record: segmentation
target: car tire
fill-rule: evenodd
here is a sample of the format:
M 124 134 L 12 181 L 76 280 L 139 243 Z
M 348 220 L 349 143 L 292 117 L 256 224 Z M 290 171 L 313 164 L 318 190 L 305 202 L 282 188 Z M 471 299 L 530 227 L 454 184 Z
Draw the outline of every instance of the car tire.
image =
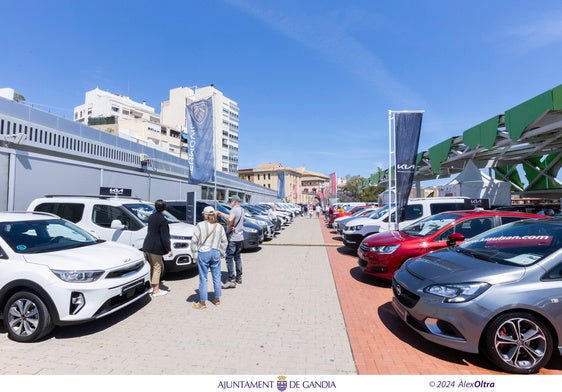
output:
M 41 298 L 35 294 L 27 291 L 20 291 L 10 297 L 4 308 L 4 317 L 3 319 L 4 327 L 8 333 L 8 337 L 14 341 L 27 343 L 36 341 L 52 331 L 54 327 L 50 313 L 47 307 Z
M 506 372 L 518 374 L 529 374 L 538 372 L 549 361 L 554 349 L 552 334 L 549 329 L 540 319 L 530 313 L 522 312 L 511 312 L 498 316 L 493 320 L 485 331 L 485 337 L 483 350 L 492 363 Z

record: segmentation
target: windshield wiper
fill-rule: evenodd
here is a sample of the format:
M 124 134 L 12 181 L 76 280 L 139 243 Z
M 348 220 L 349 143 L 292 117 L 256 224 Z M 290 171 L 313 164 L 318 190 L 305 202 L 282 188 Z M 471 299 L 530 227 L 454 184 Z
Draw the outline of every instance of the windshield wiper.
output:
M 456 250 L 457 252 L 465 254 L 475 258 L 490 262 L 497 263 L 497 262 L 493 257 L 477 252 L 460 247 L 457 247 Z

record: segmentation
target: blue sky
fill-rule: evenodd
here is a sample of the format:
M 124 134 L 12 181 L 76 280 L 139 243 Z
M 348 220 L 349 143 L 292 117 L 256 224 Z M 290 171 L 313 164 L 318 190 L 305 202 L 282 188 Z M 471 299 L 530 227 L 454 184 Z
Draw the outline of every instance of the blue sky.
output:
M 181 86 L 205 86 L 212 84 L 240 105 L 239 168 L 250 168 L 265 162 L 278 162 L 291 167 L 305 166 L 309 170 L 327 174 L 367 176 L 388 165 L 388 110 L 424 110 L 419 150 L 425 150 L 438 143 L 562 83 L 562 3 L 542 0 L 528 1 L 503 0 L 471 1 L 274 0 L 96 1 L 27 1 L 4 1 L 1 7 L 3 38 L 0 42 L 0 87 L 12 87 L 36 107 L 71 118 L 73 107 L 83 103 L 85 92 L 96 87 L 143 101 L 160 112 L 160 102 L 167 99 L 170 89 Z

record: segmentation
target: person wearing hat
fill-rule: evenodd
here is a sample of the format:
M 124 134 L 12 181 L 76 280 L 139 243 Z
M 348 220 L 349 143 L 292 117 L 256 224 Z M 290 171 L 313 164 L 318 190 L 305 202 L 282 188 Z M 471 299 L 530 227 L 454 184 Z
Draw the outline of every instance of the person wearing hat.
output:
M 221 257 L 224 257 L 228 243 L 226 233 L 224 229 L 217 221 L 216 213 L 213 207 L 208 206 L 203 209 L 203 214 L 204 220 L 198 223 L 194 230 L 191 245 L 191 250 L 194 258 L 198 259 L 199 283 L 199 301 L 194 303 L 193 308 L 202 310 L 206 308 L 206 302 L 208 299 L 208 274 L 210 269 L 213 282 L 214 292 L 214 297 L 212 301 L 213 305 L 220 305 L 221 289 Z
M 222 287 L 223 288 L 235 288 L 237 284 L 242 284 L 242 266 L 241 253 L 243 245 L 244 236 L 243 231 L 244 215 L 244 211 L 240 204 L 241 200 L 239 196 L 233 195 L 228 199 L 231 207 L 230 214 L 226 214 L 222 212 L 217 212 L 227 220 L 227 228 L 228 244 L 226 252 L 226 260 L 228 275 L 228 279 Z

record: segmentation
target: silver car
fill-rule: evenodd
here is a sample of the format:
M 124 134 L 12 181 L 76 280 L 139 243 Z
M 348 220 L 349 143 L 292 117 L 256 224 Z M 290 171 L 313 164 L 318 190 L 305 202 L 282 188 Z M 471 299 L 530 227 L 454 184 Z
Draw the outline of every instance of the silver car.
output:
M 465 352 L 485 354 L 493 364 L 506 372 L 523 374 L 534 373 L 547 364 L 555 348 L 562 354 L 562 218 L 523 220 L 492 229 L 454 248 L 443 249 L 406 262 L 395 274 L 392 284 L 393 294 L 393 306 L 399 316 L 412 328 L 430 341 Z

